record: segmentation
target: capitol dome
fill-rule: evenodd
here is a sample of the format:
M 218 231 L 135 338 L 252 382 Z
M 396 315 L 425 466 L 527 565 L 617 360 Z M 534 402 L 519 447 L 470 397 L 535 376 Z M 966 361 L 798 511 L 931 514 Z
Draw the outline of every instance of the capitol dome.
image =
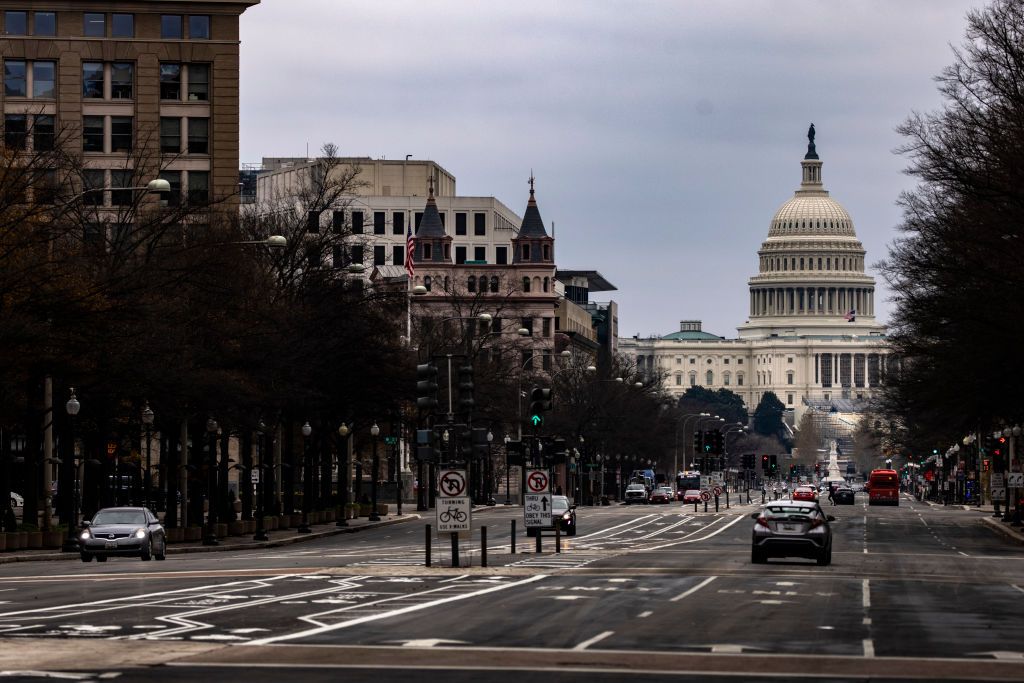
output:
M 823 190 L 812 195 L 808 192 L 801 195 L 802 190 L 798 190 L 797 195 L 786 202 L 779 208 L 770 223 L 769 237 L 804 235 L 823 236 L 841 236 L 856 237 L 852 220 L 843 207 Z

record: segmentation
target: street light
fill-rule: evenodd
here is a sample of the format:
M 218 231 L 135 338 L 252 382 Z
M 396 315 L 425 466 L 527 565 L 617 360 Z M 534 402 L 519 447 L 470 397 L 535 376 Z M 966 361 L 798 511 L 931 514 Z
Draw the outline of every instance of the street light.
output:
M 493 493 L 493 463 L 491 457 L 491 444 L 493 440 L 493 434 L 489 429 L 486 436 L 488 445 L 486 474 L 487 480 L 487 489 L 486 496 L 488 505 L 495 505 L 496 503 Z
M 338 485 L 341 508 L 341 513 L 336 523 L 336 527 L 347 527 L 348 490 L 350 485 L 348 451 L 348 445 L 347 438 L 350 432 L 349 427 L 343 422 L 338 429 L 338 433 L 342 440 L 340 446 L 338 474 Z
M 296 532 L 303 534 L 312 533 L 309 524 L 309 515 L 313 494 L 313 489 L 311 475 L 312 464 L 311 462 L 308 439 L 312 432 L 311 424 L 307 420 L 300 429 L 303 437 L 303 492 L 302 521 Z
M 257 453 L 259 460 L 259 480 L 257 484 L 257 490 L 258 498 L 256 530 L 253 537 L 253 541 L 265 541 L 269 540 L 264 527 L 264 521 L 268 488 L 266 480 L 265 459 L 265 434 L 267 426 L 261 419 L 257 425 Z
M 673 476 L 678 476 L 678 440 L 680 421 L 685 436 L 686 426 L 689 418 L 698 418 L 708 417 L 709 413 L 700 412 L 702 413 L 690 414 L 684 415 L 677 419 L 677 426 L 675 432 L 674 457 L 674 467 Z M 685 457 L 685 440 L 684 442 L 684 459 Z
M 141 413 L 141 419 L 146 431 L 146 457 L 144 483 L 145 488 L 144 499 L 144 506 L 150 508 L 151 482 L 151 433 L 155 418 L 154 412 L 150 407 L 147 400 Z
M 70 397 L 65 406 L 68 417 L 68 443 L 63 460 L 63 467 L 64 477 L 61 485 L 62 495 L 62 507 L 67 520 L 67 535 L 62 546 L 62 552 L 75 552 L 79 550 L 79 546 L 76 532 L 78 513 L 78 495 L 79 484 L 74 460 L 75 456 L 74 419 L 79 412 L 81 405 L 76 396 L 74 388 L 70 388 Z
M 510 473 L 511 467 L 509 463 L 508 450 L 508 445 L 512 438 L 506 434 L 504 439 L 506 463 L 505 484 L 505 505 L 511 505 L 510 494 Z
M 377 510 L 377 482 L 379 462 L 378 457 L 377 443 L 380 429 L 375 422 L 371 427 L 370 431 L 373 438 L 372 467 L 371 494 L 371 512 L 367 521 L 381 521 Z
M 216 436 L 218 428 L 218 422 L 211 417 L 207 420 L 206 429 L 209 437 L 208 448 L 207 504 L 207 520 L 206 531 L 202 540 L 202 546 L 215 546 L 219 544 L 216 534 L 217 512 L 216 494 L 217 484 Z

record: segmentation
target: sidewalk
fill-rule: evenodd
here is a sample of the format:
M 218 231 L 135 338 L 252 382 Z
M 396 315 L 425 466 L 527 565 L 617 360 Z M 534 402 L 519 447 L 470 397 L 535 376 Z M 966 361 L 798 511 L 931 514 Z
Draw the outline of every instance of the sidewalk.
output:
M 204 546 L 200 541 L 168 544 L 167 555 L 171 555 L 270 548 L 274 548 L 337 535 L 357 532 L 421 519 L 421 514 L 413 511 L 400 516 L 390 513 L 376 522 L 371 522 L 366 518 L 350 519 L 347 526 L 338 527 L 335 522 L 311 525 L 311 533 L 300 534 L 294 529 L 267 531 L 268 541 L 253 541 L 250 534 L 220 538 L 217 546 Z M 80 560 L 78 552 L 68 553 L 57 550 L 19 550 L 0 553 L 0 564 L 33 561 Z

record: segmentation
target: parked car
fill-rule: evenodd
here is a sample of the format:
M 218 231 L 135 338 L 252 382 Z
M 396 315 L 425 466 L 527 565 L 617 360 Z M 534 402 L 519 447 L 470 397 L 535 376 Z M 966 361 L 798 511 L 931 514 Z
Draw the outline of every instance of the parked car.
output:
M 697 503 L 701 502 L 701 491 L 696 489 L 690 489 L 685 492 L 682 499 L 683 503 Z
M 848 486 L 839 486 L 833 494 L 833 499 L 837 505 L 853 505 L 855 502 L 855 493 L 852 487 Z
M 780 501 L 767 504 L 760 512 L 751 516 L 756 520 L 752 532 L 752 563 L 765 563 L 769 557 L 801 557 L 816 560 L 818 565 L 827 565 L 831 564 L 832 544 L 832 535 L 829 523 L 836 520 L 833 516 L 825 514 L 817 502 L 797 501 Z
M 792 500 L 814 501 L 818 500 L 818 493 L 813 486 L 799 486 L 793 493 Z
M 569 536 L 575 536 L 577 527 L 576 520 L 576 506 L 570 504 L 566 496 L 553 495 L 551 499 L 551 511 L 552 525 L 544 527 L 527 527 L 527 536 L 536 536 L 537 534 L 546 530 L 553 531 L 557 523 L 559 531 Z
M 80 555 L 83 562 L 90 562 L 94 557 L 100 562 L 104 562 L 109 556 L 116 555 L 138 556 L 145 561 L 152 559 L 164 560 L 166 555 L 166 536 L 164 528 L 154 514 L 144 507 L 115 507 L 100 509 L 90 521 L 83 522 L 84 529 L 79 536 Z
M 11 508 L 18 508 L 24 506 L 24 501 L 23 497 L 19 494 L 12 491 L 10 494 L 10 504 Z
M 658 503 L 671 504 L 673 497 L 673 493 L 671 487 L 659 487 L 652 492 L 650 496 L 650 503 Z
M 644 484 L 636 483 L 638 484 L 629 484 L 625 491 L 624 498 L 625 504 L 638 503 L 648 503 L 648 491 Z

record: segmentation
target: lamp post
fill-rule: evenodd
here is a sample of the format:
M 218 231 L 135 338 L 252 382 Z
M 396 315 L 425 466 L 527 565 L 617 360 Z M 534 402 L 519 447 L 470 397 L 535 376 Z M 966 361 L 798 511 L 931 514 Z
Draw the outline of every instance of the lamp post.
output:
M 151 491 L 152 486 L 151 481 L 151 433 L 155 418 L 154 412 L 150 407 L 147 400 L 141 414 L 141 419 L 146 431 L 146 454 L 144 484 L 145 488 L 144 499 L 144 503 L 145 507 L 149 508 Z
M 493 464 L 491 456 L 491 446 L 493 439 L 493 434 L 489 429 L 486 436 L 487 440 L 487 460 L 485 472 L 486 480 L 486 500 L 488 505 L 496 505 L 493 493 Z
M 207 511 L 207 518 L 206 531 L 202 540 L 202 546 L 215 546 L 219 544 L 216 536 L 217 508 L 216 498 L 217 484 L 216 436 L 218 424 L 212 417 L 207 420 L 206 428 L 209 439 L 208 444 Z
M 301 428 L 301 433 L 303 437 L 303 489 L 302 520 L 297 530 L 298 533 L 303 534 L 311 533 L 311 529 L 309 525 L 309 514 L 313 496 L 312 465 L 308 441 L 313 429 L 307 420 Z
M 338 478 L 338 487 L 341 511 L 336 522 L 336 527 L 347 527 L 348 490 L 350 485 L 348 450 L 348 443 L 347 438 L 350 432 L 349 427 L 343 422 L 338 429 L 338 433 L 341 438 L 339 455 Z
M 381 521 L 377 510 L 377 483 L 379 462 L 378 457 L 378 437 L 380 433 L 380 429 L 375 422 L 370 431 L 373 438 L 372 465 L 371 494 L 371 512 L 367 521 Z
M 255 541 L 266 541 L 269 540 L 264 527 L 265 507 L 265 502 L 267 490 L 266 483 L 266 477 L 264 457 L 265 449 L 264 440 L 267 427 L 261 419 L 257 426 L 257 454 L 259 461 L 258 467 L 259 477 L 257 484 L 257 515 L 256 528 L 253 539 Z
M 63 461 L 63 465 L 65 473 L 61 487 L 63 492 L 62 503 L 67 519 L 67 535 L 62 546 L 62 552 L 75 552 L 79 550 L 78 540 L 76 534 L 78 511 L 78 495 L 79 484 L 77 480 L 77 471 L 75 467 L 75 452 L 74 419 L 80 411 L 81 405 L 76 396 L 74 388 L 70 388 L 70 397 L 65 406 L 68 417 L 68 443 Z
M 397 438 L 392 448 L 394 460 L 394 465 L 391 469 L 392 477 L 392 481 L 395 486 L 396 512 L 396 516 L 402 516 L 402 494 L 401 455 L 399 451 L 399 444 Z
M 510 492 L 510 466 L 508 454 L 508 445 L 512 438 L 506 434 L 504 438 L 506 463 L 505 474 L 505 505 L 511 505 Z
M 673 477 L 678 476 L 678 441 L 680 422 L 685 436 L 686 425 L 690 418 L 697 418 L 708 417 L 708 413 L 701 412 L 696 414 L 686 414 L 677 419 L 677 426 L 675 432 L 674 455 L 674 468 Z M 684 459 L 685 457 L 685 441 L 684 443 Z

